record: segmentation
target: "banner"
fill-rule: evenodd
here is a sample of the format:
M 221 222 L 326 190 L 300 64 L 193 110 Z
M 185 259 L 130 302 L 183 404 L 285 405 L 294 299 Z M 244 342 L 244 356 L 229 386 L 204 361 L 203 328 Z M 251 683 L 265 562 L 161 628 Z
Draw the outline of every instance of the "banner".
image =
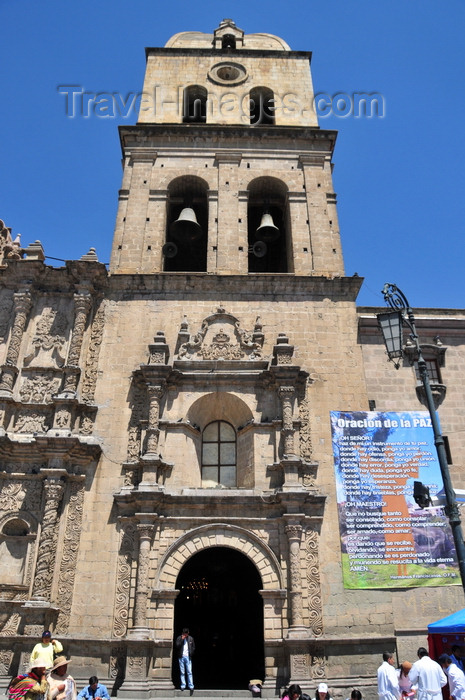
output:
M 413 481 L 419 481 L 429 488 L 431 498 L 443 489 L 443 485 L 429 412 L 343 412 L 333 411 L 331 415 L 332 434 L 340 530 L 344 587 L 349 589 L 392 588 L 461 584 L 452 532 L 442 507 L 421 508 L 413 501 Z

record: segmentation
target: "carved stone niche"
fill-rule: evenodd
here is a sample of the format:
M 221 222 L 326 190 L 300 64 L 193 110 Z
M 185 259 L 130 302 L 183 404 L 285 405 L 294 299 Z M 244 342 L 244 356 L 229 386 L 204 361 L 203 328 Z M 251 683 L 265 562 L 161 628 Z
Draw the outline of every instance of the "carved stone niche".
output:
M 215 312 L 203 320 L 201 326 L 195 334 L 189 334 L 187 319 L 183 319 L 178 338 L 176 359 L 181 361 L 198 360 L 262 360 L 262 350 L 264 337 L 259 317 L 257 317 L 253 331 L 248 331 L 242 328 L 238 319 L 220 306 Z

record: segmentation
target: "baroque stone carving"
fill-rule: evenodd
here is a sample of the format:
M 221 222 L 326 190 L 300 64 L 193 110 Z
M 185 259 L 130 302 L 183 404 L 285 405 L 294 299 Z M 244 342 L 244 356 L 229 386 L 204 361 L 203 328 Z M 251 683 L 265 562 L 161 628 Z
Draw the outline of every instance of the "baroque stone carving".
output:
M 222 308 L 218 308 L 215 313 L 204 319 L 198 332 L 180 345 L 178 353 L 178 359 L 183 360 L 199 359 L 206 360 L 257 360 L 262 358 L 262 347 L 264 338 L 258 318 L 256 322 L 254 332 L 250 332 L 241 328 L 239 320 Z M 187 322 L 183 321 L 180 333 L 184 340 L 186 334 Z
M 27 290 L 14 293 L 14 305 L 15 315 L 9 343 L 5 362 L 0 383 L 0 392 L 11 395 L 14 382 L 18 371 L 17 365 L 22 339 L 28 316 L 32 304 L 31 293 Z
M 3 626 L 0 631 L 0 636 L 5 637 L 14 636 L 18 633 L 18 629 L 20 620 L 20 615 L 17 613 L 13 613 L 7 620 Z
M 124 646 L 118 646 L 111 649 L 109 669 L 109 677 L 115 680 L 116 684 L 118 684 L 118 681 L 122 681 L 124 677 L 125 673 L 126 649 Z
M 124 637 L 127 631 L 129 609 L 131 578 L 131 569 L 134 556 L 134 551 L 136 532 L 136 526 L 133 522 L 128 522 L 123 525 L 121 542 L 117 568 L 117 573 L 116 590 L 114 611 L 113 632 L 114 637 Z
M 24 380 L 20 390 L 20 398 L 22 402 L 29 403 L 50 403 L 52 400 L 52 395 L 57 392 L 60 384 L 60 379 L 45 373 L 40 373 L 35 375 L 26 377 Z
M 33 351 L 25 357 L 24 362 L 25 366 L 42 366 L 46 367 L 50 366 L 59 367 L 63 366 L 65 359 L 60 352 L 66 340 L 66 331 L 68 323 L 65 315 L 56 309 L 45 307 L 37 322 L 35 333 L 32 340 Z
M 105 312 L 104 305 L 101 304 L 95 315 L 92 325 L 90 341 L 82 383 L 81 390 L 81 398 L 83 402 L 89 404 L 93 403 L 97 379 L 98 367 L 98 363 L 100 348 L 102 342 L 105 319 Z
M 11 665 L 13 658 L 13 654 L 14 654 L 13 650 L 0 650 L 0 675 L 7 676 L 11 675 L 10 670 Z
M 3 482 L 0 489 L 0 511 L 16 513 L 21 510 L 32 513 L 38 513 L 40 510 L 42 481 L 38 480 L 30 481 L 9 480 L 8 482 Z
M 307 531 L 306 536 L 305 549 L 307 569 L 306 575 L 309 595 L 309 626 L 315 636 L 319 636 L 323 634 L 323 625 L 319 563 L 318 534 L 314 531 Z
M 13 307 L 13 295 L 8 296 L 4 295 L 0 301 L 0 338 L 4 339 L 8 332 L 9 322 L 11 314 Z
M 0 265 L 5 266 L 8 260 L 14 260 L 21 259 L 22 256 L 21 251 L 20 235 L 19 233 L 13 241 L 11 234 L 11 228 L 7 227 L 1 219 L 0 222 Z
M 33 589 L 33 599 L 46 600 L 50 600 L 50 594 L 53 577 L 57 543 L 57 524 L 59 520 L 59 508 L 63 492 L 63 483 L 54 479 L 50 480 L 47 479 L 44 483 L 45 495 L 45 502 L 38 556 L 37 561 Z
M 60 602 L 60 609 L 55 630 L 57 634 L 65 634 L 68 630 L 72 601 L 77 560 L 81 532 L 84 496 L 84 486 L 83 481 L 71 483 L 66 527 L 63 546 L 63 554 L 60 566 L 58 593 L 58 598 Z
M 43 433 L 47 432 L 50 426 L 50 415 L 42 414 L 33 409 L 27 409 L 20 412 L 15 424 L 15 430 L 19 433 Z
M 300 402 L 299 407 L 300 431 L 299 430 L 300 455 L 303 460 L 310 461 L 312 454 L 312 445 L 310 427 L 310 417 L 308 393 L 307 394 L 308 386 L 308 382 L 307 380 L 305 395 Z M 310 485 L 306 484 L 303 485 Z
M 79 293 L 74 295 L 75 315 L 71 341 L 67 361 L 68 365 L 78 366 L 79 360 L 84 334 L 85 327 L 89 311 L 91 307 L 92 299 L 91 295 L 87 292 L 85 293 Z

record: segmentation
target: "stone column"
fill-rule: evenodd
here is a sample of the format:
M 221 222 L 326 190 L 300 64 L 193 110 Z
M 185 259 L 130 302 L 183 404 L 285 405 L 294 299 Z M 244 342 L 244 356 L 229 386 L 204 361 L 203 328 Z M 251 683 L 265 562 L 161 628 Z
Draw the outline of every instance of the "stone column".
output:
M 150 631 L 147 625 L 148 575 L 149 577 L 149 561 L 151 544 L 151 540 L 153 533 L 153 522 L 140 522 L 137 526 L 139 538 L 139 551 L 137 573 L 137 583 L 135 595 L 134 618 L 134 626 L 129 630 L 128 637 L 140 639 L 150 639 Z
M 53 580 L 57 541 L 57 526 L 59 522 L 59 509 L 65 485 L 61 479 L 62 473 L 54 475 L 49 474 L 44 483 L 45 501 L 40 540 L 32 593 L 32 601 L 41 604 L 50 603 L 51 590 Z
M 292 386 L 281 386 L 278 391 L 278 394 L 281 402 L 282 410 L 282 430 L 284 438 L 284 456 L 295 456 L 294 434 L 292 401 L 295 394 L 295 388 Z
M 31 293 L 27 290 L 14 294 L 14 304 L 15 316 L 6 358 L 5 364 L 1 367 L 2 373 L 0 384 L 0 396 L 7 397 L 11 397 L 13 387 L 18 371 L 17 365 L 22 339 L 28 316 L 32 304 Z
M 288 562 L 289 570 L 289 587 L 290 609 L 290 627 L 288 633 L 288 637 L 300 637 L 308 632 L 303 624 L 302 595 L 301 589 L 302 587 L 302 582 L 300 562 L 300 546 L 302 534 L 302 525 L 295 523 L 289 523 L 285 528 L 289 544 L 289 558 Z
M 77 384 L 80 372 L 79 367 L 79 363 L 83 339 L 88 316 L 92 303 L 92 295 L 87 291 L 81 292 L 74 294 L 74 321 L 71 339 L 65 371 L 65 381 L 63 391 L 61 395 L 65 395 L 70 398 L 75 396 L 77 388 Z
M 149 412 L 147 432 L 147 449 L 144 456 L 149 457 L 158 457 L 159 424 L 160 410 L 160 402 L 164 392 L 164 387 L 160 385 L 147 384 L 147 388 L 149 399 Z

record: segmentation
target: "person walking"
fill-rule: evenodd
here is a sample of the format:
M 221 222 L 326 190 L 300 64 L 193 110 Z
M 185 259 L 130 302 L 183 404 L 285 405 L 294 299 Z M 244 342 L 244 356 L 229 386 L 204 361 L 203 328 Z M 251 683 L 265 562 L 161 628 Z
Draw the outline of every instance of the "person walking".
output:
M 447 676 L 449 685 L 449 696 L 450 700 L 465 700 L 465 673 L 453 662 L 451 657 L 447 654 L 443 654 L 439 657 L 438 661 Z
M 187 677 L 187 685 L 190 691 L 190 695 L 193 695 L 194 689 L 192 666 L 192 657 L 195 651 L 195 643 L 193 637 L 189 635 L 189 628 L 184 628 L 181 635 L 178 636 L 175 643 L 179 661 L 180 675 L 180 688 L 182 692 L 186 687 L 186 675 Z
M 401 695 L 398 683 L 398 679 L 395 667 L 395 662 L 393 654 L 389 652 L 383 652 L 383 661 L 377 671 L 378 693 L 380 700 L 399 700 Z
M 439 664 L 429 657 L 428 652 L 424 647 L 420 647 L 417 652 L 418 660 L 413 665 L 409 673 L 409 678 L 413 685 L 417 685 L 417 700 L 442 700 L 442 689 L 447 683 L 447 678 L 443 670 Z

